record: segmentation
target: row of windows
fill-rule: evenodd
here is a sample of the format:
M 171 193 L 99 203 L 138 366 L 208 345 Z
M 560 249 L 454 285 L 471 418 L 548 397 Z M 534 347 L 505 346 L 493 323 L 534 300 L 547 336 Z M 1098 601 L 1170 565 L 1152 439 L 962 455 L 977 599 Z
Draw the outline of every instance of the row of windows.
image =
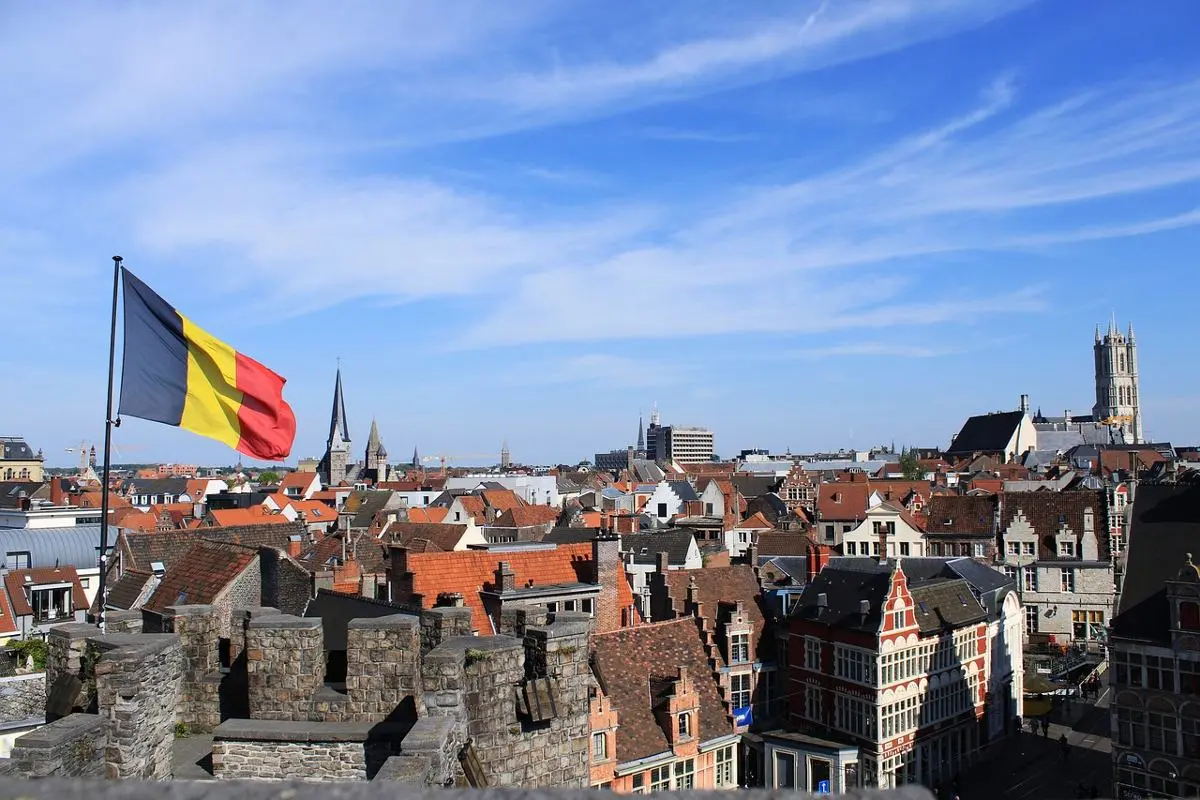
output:
M 23 468 L 18 471 L 20 472 L 15 472 L 13 468 L 8 468 L 4 474 L 4 480 L 30 480 L 30 472 L 28 468 Z
M 1012 566 L 1004 566 L 1003 569 L 1006 576 L 1015 583 L 1021 583 L 1025 591 L 1032 591 L 1044 593 L 1074 593 L 1076 589 L 1076 570 L 1072 568 L 1058 568 L 1057 573 L 1057 587 L 1053 580 L 1054 574 L 1052 570 L 1042 574 L 1039 579 L 1038 570 L 1034 567 L 1019 568 Z
M 1116 685 L 1134 688 L 1146 688 L 1175 693 L 1190 694 L 1200 694 L 1200 662 L 1164 656 L 1145 655 L 1120 651 L 1115 651 L 1112 657 Z
M 950 542 L 931 542 L 929 545 L 930 555 L 935 557 L 942 556 L 950 557 L 959 556 L 964 557 L 987 558 L 987 542 L 958 543 Z
M 864 542 L 858 543 L 848 540 L 844 543 L 845 555 L 850 556 L 862 555 L 863 556 L 873 556 L 877 557 L 882 554 L 879 541 Z M 907 557 L 911 555 L 911 547 L 909 542 L 899 542 L 899 555 L 903 557 Z
M 577 611 L 591 615 L 593 612 L 593 600 L 590 598 L 584 598 L 579 600 L 568 600 L 560 602 L 547 602 L 547 608 L 548 612 L 555 613 L 559 611 L 561 605 L 561 610 L 565 612 L 573 612 Z
M 692 789 L 695 785 L 696 764 L 694 759 L 684 759 L 649 770 L 649 791 L 666 791 L 674 789 Z M 716 788 L 727 788 L 736 786 L 737 779 L 735 750 L 732 744 L 714 751 L 713 783 Z M 632 776 L 632 793 L 643 794 L 647 791 L 647 773 L 639 773 Z
M 979 633 L 972 630 L 954 636 L 920 644 L 914 647 L 885 654 L 881 657 L 882 682 L 884 686 L 958 666 L 978 655 L 980 651 Z
M 838 694 L 835 698 L 835 718 L 834 723 L 835 727 L 850 734 L 871 740 L 875 739 L 876 731 L 875 708 L 874 704 L 867 701 Z
M 1156 752 L 1174 756 L 1182 755 L 1192 759 L 1200 758 L 1200 720 L 1192 718 L 1181 718 L 1175 715 L 1119 707 L 1116 711 L 1119 743 L 1126 746 L 1148 749 Z
M 909 697 L 883 707 L 882 714 L 882 735 L 884 740 L 955 716 L 975 707 L 979 681 L 975 675 L 949 684 L 930 688 L 922 695 Z
M 873 652 L 837 645 L 835 648 L 834 673 L 836 677 L 867 686 L 875 686 L 877 682 L 876 665 L 876 657 Z

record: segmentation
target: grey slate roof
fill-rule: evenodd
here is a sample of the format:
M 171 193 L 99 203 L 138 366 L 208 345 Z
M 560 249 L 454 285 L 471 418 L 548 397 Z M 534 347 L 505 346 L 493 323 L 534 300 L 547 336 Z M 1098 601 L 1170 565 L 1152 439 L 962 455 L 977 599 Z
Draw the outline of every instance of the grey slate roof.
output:
M 1005 449 L 1023 418 L 1024 414 L 1020 411 L 1012 411 L 973 416 L 966 421 L 950 447 L 946 451 L 947 455 L 969 455 L 976 452 L 1000 452 Z
M 35 454 L 22 437 L 4 437 L 0 442 L 3 446 L 0 459 L 7 460 L 31 460 L 35 458 Z
M 798 584 L 803 584 L 807 579 L 807 556 L 780 556 L 768 559 L 762 567 L 773 567 L 780 572 L 786 575 Z
M 881 621 L 881 606 L 890 586 L 890 565 L 868 558 L 832 558 L 829 563 L 807 586 L 794 613 L 801 618 L 808 619 L 836 628 L 872 632 L 879 629 Z M 868 612 L 864 616 L 860 611 L 860 602 L 864 600 L 868 601 Z M 825 594 L 826 607 L 818 607 L 818 596 Z
M 61 566 L 71 566 L 77 569 L 90 569 L 98 566 L 99 524 L 32 529 L 0 529 L 0 557 L 12 552 L 28 552 L 30 556 L 30 566 L 34 568 Z M 110 548 L 116 544 L 116 529 L 110 526 Z
M 688 553 L 694 538 L 690 531 L 676 530 L 666 530 L 658 533 L 628 534 L 622 536 L 621 551 L 633 553 L 633 562 L 637 564 L 648 564 L 653 565 L 657 563 L 657 554 L 665 551 L 668 555 L 668 564 L 682 566 L 686 563 Z
M 1112 621 L 1112 634 L 1118 637 L 1161 642 L 1170 642 L 1170 614 L 1164 583 L 1175 578 L 1184 564 L 1186 554 L 1191 553 L 1194 561 L 1200 559 L 1200 485 L 1166 485 L 1144 484 L 1138 487 L 1133 509 L 1126 554 L 1126 570 L 1117 612 Z
M 149 479 L 134 479 L 128 482 L 138 495 L 169 494 L 177 496 L 186 493 L 188 480 L 184 478 L 151 478 Z
M 699 498 L 693 486 L 688 481 L 668 481 L 667 484 L 681 500 L 685 502 L 698 500 Z
M 593 541 L 599 532 L 599 528 L 559 526 L 554 528 L 543 537 L 541 541 L 548 543 L 561 544 L 573 544 Z
M 916 606 L 916 619 L 920 632 L 924 634 L 955 628 L 975 622 L 983 622 L 987 617 L 987 613 L 972 593 L 966 581 L 959 580 L 939 580 L 911 588 L 911 594 Z

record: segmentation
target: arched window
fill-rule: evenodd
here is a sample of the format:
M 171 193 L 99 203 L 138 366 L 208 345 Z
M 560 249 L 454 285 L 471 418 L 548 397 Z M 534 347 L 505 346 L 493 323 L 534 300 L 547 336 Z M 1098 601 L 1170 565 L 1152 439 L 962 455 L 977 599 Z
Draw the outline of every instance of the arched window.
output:
M 1118 354 L 1119 371 L 1124 372 L 1126 368 L 1126 358 L 1124 352 Z
M 1179 603 L 1179 627 L 1184 630 L 1200 630 L 1200 604 L 1190 601 L 1184 601 Z

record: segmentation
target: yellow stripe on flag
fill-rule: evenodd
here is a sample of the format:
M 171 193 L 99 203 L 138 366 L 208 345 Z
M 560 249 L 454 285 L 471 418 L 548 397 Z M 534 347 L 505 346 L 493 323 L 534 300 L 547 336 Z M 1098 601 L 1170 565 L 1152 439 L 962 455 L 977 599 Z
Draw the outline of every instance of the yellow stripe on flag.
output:
M 217 339 L 180 314 L 183 325 L 183 334 L 188 346 L 187 363 L 187 390 L 180 426 L 195 433 L 215 439 L 236 449 L 241 437 L 238 415 L 244 394 L 236 388 L 237 375 L 236 352 L 232 347 Z

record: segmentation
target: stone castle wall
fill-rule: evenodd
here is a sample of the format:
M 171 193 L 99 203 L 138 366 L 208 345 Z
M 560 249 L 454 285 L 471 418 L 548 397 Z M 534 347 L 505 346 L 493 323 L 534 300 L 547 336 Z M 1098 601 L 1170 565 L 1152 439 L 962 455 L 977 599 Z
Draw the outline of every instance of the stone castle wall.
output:
M 0 678 L 0 723 L 14 723 L 43 718 L 45 713 L 46 697 L 46 676 L 44 672 Z

